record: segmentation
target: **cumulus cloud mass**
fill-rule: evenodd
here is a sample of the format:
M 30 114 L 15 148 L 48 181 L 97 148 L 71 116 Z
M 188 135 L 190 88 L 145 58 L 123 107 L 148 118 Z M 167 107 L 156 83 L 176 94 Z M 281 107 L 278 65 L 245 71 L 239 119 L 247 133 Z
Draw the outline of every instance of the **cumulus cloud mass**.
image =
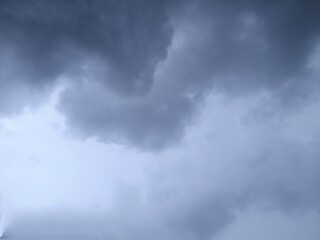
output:
M 320 235 L 320 88 L 320 2 L 316 0 L 98 0 L 1 0 L 0 6 L 0 237 L 4 239 L 27 239 L 194 240 L 272 239 L 279 240 L 319 239 Z

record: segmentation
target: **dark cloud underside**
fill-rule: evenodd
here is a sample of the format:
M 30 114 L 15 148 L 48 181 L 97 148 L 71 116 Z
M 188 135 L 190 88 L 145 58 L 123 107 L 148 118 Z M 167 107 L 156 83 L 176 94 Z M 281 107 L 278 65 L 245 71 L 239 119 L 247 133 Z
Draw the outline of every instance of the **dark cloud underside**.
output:
M 105 142 L 114 141 L 136 146 L 143 149 L 162 149 L 180 140 L 203 98 L 213 89 L 218 89 L 232 93 L 241 94 L 263 89 L 273 92 L 288 103 L 292 99 L 306 96 L 312 90 L 314 82 L 307 67 L 309 58 L 318 42 L 320 18 L 318 12 L 319 2 L 315 0 L 302 1 L 254 1 L 250 0 L 236 1 L 231 0 L 225 1 L 94 1 L 24 1 L 1 1 L 0 7 L 1 47 L 1 70 L 3 74 L 0 80 L 6 93 L 1 98 L 1 112 L 8 113 L 19 110 L 27 101 L 29 95 L 33 96 L 50 87 L 60 76 L 70 80 L 66 90 L 62 93 L 59 108 L 65 115 L 70 129 L 85 137 L 94 136 Z M 9 100 L 16 95 L 20 95 L 14 100 Z
M 142 1 L 41 1 L 1 1 L 0 8 L 0 22 L 1 32 L 0 41 L 4 64 L 9 61 L 10 69 L 3 67 L 4 74 L 1 79 L 2 85 L 7 86 L 13 81 L 17 82 L 16 85 L 26 84 L 31 88 L 39 89 L 55 80 L 60 76 L 72 76 L 76 82 L 92 64 L 92 59 L 99 59 L 98 73 L 93 73 L 91 81 L 101 81 L 107 86 L 117 92 L 130 95 L 143 94 L 149 89 L 153 79 L 153 73 L 158 62 L 166 56 L 166 49 L 170 42 L 172 32 L 168 23 L 166 1 L 156 2 Z
M 309 58 L 316 46 L 319 34 L 319 17 L 315 9 L 319 8 L 319 3 L 314 0 L 307 3 L 299 1 L 183 1 L 179 7 L 172 10 L 171 15 L 174 31 L 174 40 L 178 39 L 176 45 L 171 48 L 167 57 L 159 68 L 153 85 L 146 94 L 133 97 L 126 95 L 108 93 L 109 97 L 101 95 L 92 97 L 96 89 L 87 89 L 86 84 L 76 85 L 64 92 L 61 103 L 61 110 L 67 115 L 71 125 L 82 132 L 86 136 L 96 136 L 103 141 L 115 141 L 128 143 L 146 149 L 161 149 L 171 145 L 183 137 L 185 127 L 190 123 L 199 104 L 210 90 L 216 88 L 231 93 L 242 94 L 264 89 L 273 92 L 280 102 L 287 104 L 306 97 L 313 87 L 315 83 L 312 75 L 307 68 Z M 82 107 L 88 102 L 88 98 L 92 99 L 94 108 Z
M 143 153 L 117 145 L 105 145 L 90 141 L 79 142 L 61 137 L 58 124 L 46 131 L 50 121 L 42 118 L 54 118 L 54 110 L 45 109 L 39 119 L 30 114 L 23 118 L 6 120 L 0 128 L 0 161 L 3 165 L 0 184 L 1 191 L 17 196 L 29 195 L 20 202 L 44 202 L 56 194 L 62 199 L 61 206 L 64 198 L 84 198 L 73 203 L 86 204 L 97 198 L 98 205 L 110 201 L 110 208 L 97 213 L 90 206 L 80 212 L 57 206 L 49 211 L 21 214 L 5 227 L 6 234 L 19 237 L 89 238 L 93 236 L 103 239 L 209 240 L 219 236 L 238 216 L 251 209 L 268 210 L 283 214 L 292 219 L 307 213 L 319 214 L 320 204 L 319 124 L 320 2 L 314 0 L 78 0 L 1 0 L 0 5 L 0 118 L 20 112 L 26 107 L 39 106 L 50 93 L 63 84 L 56 106 L 66 121 L 67 130 L 81 138 L 93 137 L 104 143 L 114 142 L 157 153 Z M 129 182 L 119 185 L 109 182 L 119 178 Z M 34 153 L 40 154 L 39 160 L 26 161 Z M 39 179 L 48 179 L 39 185 L 33 184 Z M 43 197 L 42 189 L 49 193 Z M 257 232 L 254 225 L 250 231 Z M 117 185 L 114 191 L 111 186 Z

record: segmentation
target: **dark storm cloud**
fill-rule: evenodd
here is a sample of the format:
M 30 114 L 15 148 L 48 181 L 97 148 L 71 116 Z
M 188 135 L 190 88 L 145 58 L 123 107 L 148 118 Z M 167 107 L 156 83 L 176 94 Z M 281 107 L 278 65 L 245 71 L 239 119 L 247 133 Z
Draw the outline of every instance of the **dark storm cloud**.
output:
M 70 74 L 77 80 L 90 63 L 90 59 L 99 59 L 101 64 L 97 67 L 100 74 L 95 74 L 93 81 L 101 81 L 110 88 L 120 93 L 133 95 L 147 91 L 152 83 L 154 69 L 159 61 L 166 56 L 166 49 L 170 42 L 171 36 L 171 31 L 166 13 L 166 1 L 157 2 L 143 1 L 59 1 L 27 1 L 1 1 L 0 8 L 0 22 L 1 34 L 0 38 L 1 54 L 1 67 L 2 73 L 1 82 L 3 86 L 9 86 L 14 81 L 16 86 L 27 84 L 30 89 L 40 89 L 54 81 L 60 76 Z M 15 91 L 15 87 L 6 91 Z
M 60 108 L 66 115 L 70 126 L 74 126 L 85 136 L 96 136 L 103 141 L 111 141 L 123 142 L 147 149 L 160 149 L 169 146 L 178 141 L 183 136 L 185 128 L 192 120 L 195 113 L 206 94 L 214 89 L 222 90 L 237 96 L 263 89 L 273 92 L 282 104 L 294 103 L 296 99 L 304 99 L 311 91 L 315 83 L 311 74 L 307 68 L 308 60 L 317 43 L 319 31 L 319 17 L 317 13 L 318 5 L 317 1 L 207 1 L 184 1 L 179 9 L 171 10 L 171 20 L 175 31 L 173 41 L 167 57 L 156 73 L 155 81 L 150 89 L 146 94 L 134 97 L 111 93 L 106 90 L 94 95 L 95 88 L 88 90 L 88 84 L 74 84 L 63 93 Z M 96 88 L 104 88 L 98 84 Z
M 316 43 L 319 37 L 319 30 L 320 18 L 316 11 L 320 6 L 318 1 L 313 0 L 305 1 L 260 1 L 243 0 L 245 1 L 209 1 L 200 7 L 200 14 L 204 13 L 213 16 L 209 20 L 211 26 L 212 34 L 217 35 L 219 46 L 218 55 L 210 54 L 214 56 L 215 62 L 219 62 L 218 69 L 226 70 L 244 70 L 249 71 L 250 67 L 253 71 L 263 71 L 261 74 L 262 79 L 271 83 L 278 80 L 283 81 L 291 77 L 295 76 L 306 67 L 306 62 Z M 214 27 L 218 27 L 218 33 L 214 32 Z M 214 53 L 214 48 L 208 50 Z
M 307 68 L 308 60 L 318 42 L 320 17 L 317 11 L 319 4 L 317 0 L 299 1 L 254 1 L 250 0 L 204 1 L 35 1 L 1 1 L 0 9 L 1 43 L 1 69 L 4 73 L 1 82 L 9 98 L 2 97 L 1 111 L 6 113 L 20 109 L 29 97 L 49 87 L 59 76 L 71 80 L 61 95 L 59 108 L 64 114 L 71 130 L 84 137 L 96 136 L 103 142 L 114 141 L 152 150 L 165 148 L 180 140 L 206 94 L 214 89 L 220 90 L 239 95 L 263 89 L 274 92 L 277 97 L 287 103 L 293 99 L 306 97 L 312 89 L 314 82 Z M 8 100 L 18 92 L 24 97 Z
M 319 118 L 318 75 L 307 67 L 319 41 L 320 21 L 318 0 L 283 0 L 149 1 L 137 0 L 83 1 L 42 0 L 20 1 L 2 0 L 0 4 L 0 85 L 0 116 L 20 111 L 23 107 L 40 103 L 44 93 L 50 92 L 61 81 L 64 85 L 57 108 L 65 115 L 67 125 L 72 132 L 81 137 L 96 137 L 103 142 L 112 141 L 154 151 L 174 145 L 186 134 L 182 145 L 161 154 L 149 155 L 153 162 L 148 165 L 146 181 L 137 188 L 125 185 L 118 188 L 109 211 L 97 213 L 89 211 L 78 213 L 65 209 L 22 216 L 5 227 L 6 234 L 21 237 L 87 238 L 98 237 L 111 239 L 208 240 L 214 238 L 235 219 L 238 212 L 255 207 L 293 214 L 319 210 L 320 197 L 319 190 Z M 85 165 L 81 165 L 81 155 L 73 170 L 79 174 L 86 172 L 76 183 L 83 194 L 92 182 L 85 178 L 99 178 Z M 93 187 L 100 193 L 109 191 L 101 179 L 101 185 Z M 77 191 L 67 188 L 58 193 L 75 196 Z M 24 189 L 11 180 L 6 188 Z M 62 176 L 56 184 L 71 180 Z M 62 151 L 66 158 L 78 156 Z M 81 194 L 85 203 L 93 198 Z M 203 122 L 193 125 L 196 116 Z M 141 155 L 132 154 L 137 163 Z M 84 160 L 95 158 L 89 153 Z M 64 166 L 57 156 L 56 164 Z M 54 165 L 48 163 L 48 169 L 52 170 Z M 219 94 L 225 97 L 224 101 L 219 100 Z M 23 196 L 24 190 L 15 196 Z M 92 160 L 92 166 L 98 163 Z

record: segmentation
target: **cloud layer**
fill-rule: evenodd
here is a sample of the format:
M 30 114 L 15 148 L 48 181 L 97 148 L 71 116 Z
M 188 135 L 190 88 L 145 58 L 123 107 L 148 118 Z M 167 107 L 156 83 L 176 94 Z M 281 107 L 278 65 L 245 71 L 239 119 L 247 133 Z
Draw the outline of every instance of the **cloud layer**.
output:
M 180 140 L 184 133 L 185 127 L 189 124 L 207 93 L 216 89 L 238 94 L 264 89 L 275 91 L 288 103 L 293 98 L 305 97 L 314 83 L 307 68 L 310 56 L 318 43 L 319 31 L 318 1 L 306 1 L 179 1 L 175 2 L 165 1 L 154 3 L 147 1 L 87 1 L 83 0 L 75 2 L 55 1 L 35 1 L 31 5 L 29 1 L 2 1 L 0 9 L 2 34 L 0 39 L 2 55 L 1 60 L 2 81 L 1 114 L 11 114 L 40 100 L 34 96 L 42 95 L 60 78 L 69 80 L 69 84 L 61 98 L 60 109 L 65 115 L 71 129 L 84 137 L 95 136 L 104 142 L 114 141 L 135 146 L 139 148 L 152 150 L 163 149 Z
M 143 149 L 155 150 L 167 147 L 180 140 L 184 133 L 185 127 L 189 125 L 206 95 L 211 91 L 225 91 L 234 96 L 261 90 L 276 92 L 277 98 L 285 105 L 302 100 L 307 97 L 316 82 L 307 67 L 310 55 L 317 45 L 319 16 L 312 10 L 317 8 L 317 3 L 303 4 L 299 2 L 290 3 L 283 1 L 273 3 L 262 1 L 258 3 L 248 2 L 239 5 L 235 1 L 215 2 L 194 1 L 196 2 L 184 2 L 180 8 L 174 8 L 171 12 L 171 23 L 174 30 L 172 42 L 168 51 L 167 57 L 157 69 L 153 84 L 147 92 L 134 96 L 113 91 L 98 82 L 93 85 L 91 79 L 81 82 L 73 83 L 62 95 L 60 106 L 61 111 L 66 114 L 68 120 L 72 126 L 86 136 L 96 136 L 102 141 L 115 141 L 136 146 Z M 299 25 L 308 27 L 295 27 Z
M 251 229 L 239 230 L 244 235 L 259 235 L 259 221 L 263 221 L 274 230 L 273 222 L 277 220 L 280 227 L 287 222 L 303 221 L 313 215 L 309 232 L 301 226 L 296 227 L 297 233 L 310 235 L 312 239 L 317 239 L 319 233 L 315 230 L 319 220 L 319 153 L 318 146 L 320 129 L 318 124 L 320 116 L 318 110 L 320 103 L 319 96 L 315 96 L 307 105 L 299 109 L 284 111 L 275 107 L 272 95 L 259 94 L 230 100 L 228 95 L 213 95 L 208 99 L 198 122 L 189 130 L 180 147 L 158 154 L 146 156 L 128 149 L 122 149 L 118 152 L 102 145 L 73 143 L 57 139 L 50 143 L 53 152 L 64 152 L 61 156 L 34 150 L 23 150 L 30 154 L 42 154 L 41 164 L 36 165 L 39 170 L 31 170 L 35 163 L 21 159 L 19 166 L 30 172 L 24 184 L 19 184 L 18 177 L 11 176 L 12 180 L 2 177 L 11 192 L 11 199 L 21 199 L 20 207 L 27 207 L 29 214 L 19 210 L 17 215 L 13 213 L 13 221 L 7 222 L 6 233 L 13 236 L 21 236 L 33 238 L 45 235 L 78 238 L 88 236 L 116 239 L 214 239 L 231 233 L 227 229 L 240 221 L 240 227 L 252 218 L 257 219 L 258 223 L 253 220 Z M 144 174 L 142 182 L 134 180 L 131 176 L 141 170 Z M 117 184 L 110 184 L 109 176 L 114 170 Z M 37 118 L 31 118 L 28 124 L 37 124 Z M 8 176 L 16 172 L 16 168 L 8 169 Z M 277 237 L 288 233 L 289 229 L 283 229 Z M 45 170 L 47 178 L 36 176 Z M 49 192 L 43 197 L 46 186 L 51 186 Z M 48 182 L 39 186 L 39 179 Z M 111 166 L 119 163 L 119 168 Z
M 259 235 L 259 219 L 267 225 L 277 222 L 301 227 L 301 234 L 306 232 L 310 239 L 318 239 L 320 233 L 313 227 L 319 224 L 320 195 L 319 153 L 320 119 L 319 77 L 320 69 L 320 2 L 315 0 L 222 0 L 136 1 L 124 0 L 96 1 L 2 0 L 0 4 L 0 192 L 9 217 L 4 230 L 11 236 L 88 238 L 92 237 L 114 239 L 203 240 L 232 238 L 232 227 L 243 233 L 242 238 Z M 277 231 L 284 234 L 290 227 L 285 227 Z M 308 220 L 313 228 L 307 231 Z M 18 212 L 24 207 L 28 212 Z

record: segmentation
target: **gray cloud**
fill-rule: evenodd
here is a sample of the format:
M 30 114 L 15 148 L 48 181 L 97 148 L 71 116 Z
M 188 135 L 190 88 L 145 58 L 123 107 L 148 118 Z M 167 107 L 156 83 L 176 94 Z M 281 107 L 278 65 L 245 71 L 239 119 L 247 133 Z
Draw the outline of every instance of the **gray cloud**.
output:
M 124 94 L 134 95 L 143 93 L 151 87 L 154 70 L 158 62 L 166 56 L 166 49 L 170 42 L 171 31 L 166 14 L 166 0 L 158 3 L 151 3 L 147 1 L 79 1 L 75 2 L 57 1 L 36 1 L 1 1 L 0 14 L 1 36 L 0 40 L 3 59 L 1 66 L 7 74 L 1 77 L 2 86 L 10 86 L 11 81 L 16 81 L 15 86 L 26 85 L 30 88 L 35 88 L 39 90 L 44 86 L 55 80 L 60 76 L 71 74 L 76 82 L 86 69 L 91 67 L 92 59 L 99 59 L 98 73 L 93 73 L 93 81 L 100 81 L 108 87 Z M 13 86 L 11 92 L 15 91 Z M 8 65 L 9 69 L 4 65 Z
M 38 205 L 58 196 L 62 198 L 84 198 L 76 202 L 85 205 L 94 199 L 104 203 L 110 195 L 114 197 L 110 209 L 97 212 L 88 207 L 81 212 L 65 208 L 22 214 L 5 229 L 9 236 L 87 238 L 96 237 L 112 239 L 207 240 L 217 237 L 244 212 L 253 207 L 263 212 L 271 210 L 291 217 L 310 212 L 318 214 L 320 208 L 319 143 L 319 36 L 320 26 L 319 3 L 315 0 L 287 0 L 163 1 L 89 1 L 3 0 L 0 4 L 0 85 L 0 117 L 19 112 L 24 108 L 39 105 L 59 83 L 63 85 L 57 107 L 65 118 L 68 130 L 78 137 L 95 137 L 103 143 L 113 142 L 159 153 L 143 153 L 125 148 L 103 152 L 104 145 L 95 148 L 95 141 L 88 142 L 88 152 L 53 146 L 61 139 L 55 135 L 47 135 L 55 141 L 47 141 L 46 134 L 37 136 L 32 141 L 41 141 L 40 145 L 25 144 L 24 148 L 41 148 L 50 155 L 49 147 L 61 152 L 60 156 L 41 158 L 41 163 L 25 163 L 21 159 L 10 166 L 10 160 L 1 160 L 9 171 L 21 173 L 22 177 L 14 178 L 5 173 L 1 185 L 5 193 L 20 196 L 35 188 L 31 184 L 41 179 L 46 180 L 31 193 L 45 190 L 47 181 L 52 193 L 45 197 L 38 195 L 23 199 Z M 120 176 L 128 180 L 112 194 L 111 179 Z M 3 156 L 22 158 L 26 156 L 11 154 L 16 143 L 5 136 L 3 142 L 9 141 L 8 150 Z M 125 156 L 137 162 L 137 169 L 125 161 L 114 162 Z M 140 169 L 139 157 L 149 159 L 146 169 Z M 16 135 L 21 138 L 31 134 L 33 130 Z M 7 124 L 14 135 L 16 126 Z M 87 145 L 75 144 L 77 148 L 85 149 Z M 107 168 L 111 178 L 103 178 Z M 69 159 L 66 165 L 58 159 Z M 14 193 L 14 188 L 21 189 L 20 193 Z M 112 155 L 115 150 L 124 153 Z M 140 174 L 146 172 L 140 183 Z M 28 183 L 26 189 L 19 186 Z M 67 141 L 60 145 L 73 144 Z M 133 184 L 135 177 L 139 183 Z
M 320 178 L 318 173 L 320 168 L 319 159 L 319 114 L 320 98 L 316 96 L 299 109 L 284 111 L 282 107 L 273 107 L 273 95 L 264 95 L 244 96 L 235 100 L 230 100 L 228 94 L 218 96 L 214 95 L 207 101 L 198 123 L 190 128 L 181 146 L 158 155 L 150 156 L 145 172 L 147 176 L 146 185 L 136 185 L 130 181 L 124 184 L 119 184 L 114 194 L 110 208 L 91 212 L 90 207 L 86 207 L 79 213 L 63 209 L 57 212 L 40 211 L 39 220 L 29 215 L 23 216 L 17 223 L 12 222 L 7 229 L 14 236 L 36 236 L 62 228 L 59 236 L 74 238 L 91 235 L 115 239 L 186 239 L 190 240 L 203 239 L 214 239 L 226 231 L 233 222 L 241 221 L 240 217 L 253 207 L 259 214 L 274 212 L 294 221 L 299 216 L 303 217 L 310 213 L 319 216 L 320 198 L 318 189 Z M 260 233 L 254 226 L 242 234 L 246 235 L 251 230 L 253 235 Z M 83 186 L 89 183 L 87 179 L 80 180 L 75 184 Z M 296 232 L 303 235 L 305 230 L 297 226 Z M 314 231 L 316 222 L 312 222 L 311 231 Z M 101 185 L 98 190 L 106 191 L 105 186 Z M 266 217 L 265 224 L 269 225 L 271 220 Z M 30 225 L 26 224 L 25 218 L 31 219 Z M 73 229 L 82 229 L 77 234 Z M 57 220 L 57 225 L 49 224 Z M 285 222 L 280 219 L 279 226 Z M 137 162 L 139 157 L 132 157 Z
M 69 79 L 70 83 L 62 95 L 59 108 L 64 114 L 71 130 L 84 137 L 95 136 L 104 142 L 113 141 L 136 146 L 143 149 L 159 150 L 172 145 L 180 140 L 207 93 L 216 89 L 238 94 L 264 89 L 277 92 L 279 97 L 287 103 L 296 98 L 306 98 L 315 83 L 307 68 L 309 58 L 317 43 L 319 35 L 319 18 L 317 11 L 319 3 L 313 0 L 307 1 L 182 1 L 175 2 L 165 1 L 154 3 L 147 1 L 79 1 L 75 2 L 57 1 L 20 1 L 2 1 L 0 6 L 1 44 L 1 69 L 3 73 L 1 81 L 3 91 L 1 105 L 1 114 L 9 114 L 37 102 L 43 90 L 50 90 L 59 78 Z
M 236 96 L 262 90 L 274 92 L 276 97 L 282 105 L 295 105 L 297 101 L 302 101 L 310 95 L 316 82 L 315 78 L 307 67 L 309 58 L 316 46 L 319 33 L 319 18 L 316 12 L 318 2 L 312 1 L 307 4 L 301 1 L 288 2 L 284 1 L 271 2 L 267 1 L 245 1 L 241 4 L 234 1 L 198 1 L 188 2 L 184 1 L 178 11 L 175 7 L 171 12 L 171 20 L 174 30 L 173 40 L 167 57 L 155 72 L 155 80 L 152 86 L 146 93 L 133 96 L 123 94 L 107 89 L 100 83 L 95 83 L 97 87 L 91 86 L 92 78 L 88 78 L 84 83 L 72 83 L 62 94 L 60 109 L 67 117 L 67 121 L 78 134 L 85 136 L 97 136 L 100 141 L 114 141 L 136 146 L 143 149 L 159 150 L 172 145 L 180 140 L 184 133 L 185 129 L 193 120 L 196 113 L 207 94 L 212 91 L 226 91 L 232 96 Z

